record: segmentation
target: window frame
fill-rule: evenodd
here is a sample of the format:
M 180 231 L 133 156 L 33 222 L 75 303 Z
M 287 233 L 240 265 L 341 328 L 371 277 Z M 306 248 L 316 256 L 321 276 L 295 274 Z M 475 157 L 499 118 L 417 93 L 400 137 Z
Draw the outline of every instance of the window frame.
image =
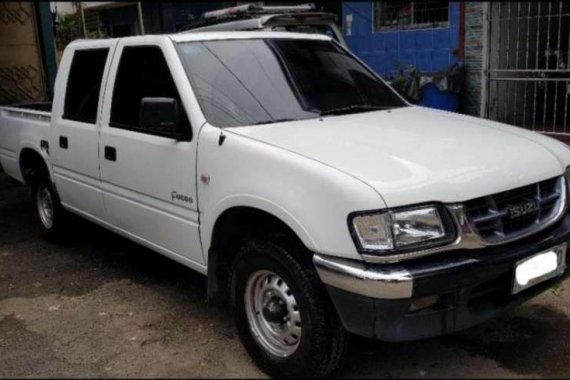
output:
M 104 93 L 104 85 L 105 73 L 109 64 L 109 59 L 111 52 L 111 48 L 103 46 L 101 47 L 94 47 L 78 48 L 73 50 L 73 53 L 67 74 L 67 80 L 65 86 L 65 94 L 62 102 L 61 117 L 62 119 L 97 126 L 101 98 Z M 66 112 L 67 96 L 70 88 L 71 78 L 71 73 L 77 52 L 91 51 L 95 51 L 98 50 L 106 50 L 107 53 L 101 74 L 99 93 L 97 99 L 97 104 L 95 114 L 95 118 L 92 120 L 86 120 L 75 116 L 67 115 Z
M 189 142 L 193 139 L 192 125 L 189 116 L 183 103 L 182 97 L 174 79 L 170 65 L 162 47 L 158 44 L 130 44 L 122 46 L 120 52 L 120 56 L 116 65 L 114 76 L 113 86 L 111 92 L 107 125 L 111 128 L 125 130 L 142 134 L 147 135 L 171 139 L 179 141 L 181 140 Z M 125 51 L 134 48 L 148 48 L 158 50 L 162 56 L 172 80 L 175 89 L 178 95 L 178 106 L 181 113 L 181 120 L 186 119 L 187 125 L 182 127 L 178 132 L 171 133 L 158 131 L 152 131 L 139 127 L 112 121 L 112 113 L 118 76 L 122 61 Z
M 417 1 L 410 1 L 411 11 L 411 20 L 410 24 L 398 25 L 377 25 L 376 10 L 380 3 L 390 3 L 387 1 L 371 1 L 372 11 L 372 24 L 371 22 L 372 29 L 372 33 L 393 32 L 399 31 L 416 30 L 442 29 L 450 27 L 450 1 L 447 2 L 447 21 L 443 21 L 424 23 L 413 23 L 414 13 L 414 6 Z

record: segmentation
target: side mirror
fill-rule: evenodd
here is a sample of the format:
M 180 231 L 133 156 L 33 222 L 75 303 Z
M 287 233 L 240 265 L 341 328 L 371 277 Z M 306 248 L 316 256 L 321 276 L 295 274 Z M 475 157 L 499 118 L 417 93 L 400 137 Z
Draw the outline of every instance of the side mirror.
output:
M 153 97 L 146 97 L 141 99 L 139 111 L 139 126 L 144 129 L 154 132 L 159 135 L 170 137 L 185 141 L 187 140 L 184 131 L 180 131 L 180 113 L 178 103 L 175 98 Z

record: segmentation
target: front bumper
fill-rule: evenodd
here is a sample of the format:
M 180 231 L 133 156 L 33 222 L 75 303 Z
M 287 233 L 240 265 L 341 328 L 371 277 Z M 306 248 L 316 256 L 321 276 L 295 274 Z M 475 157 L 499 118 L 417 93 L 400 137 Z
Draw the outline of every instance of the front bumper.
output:
M 515 295 L 511 294 L 514 266 L 517 261 L 570 240 L 570 213 L 553 226 L 529 237 L 505 245 L 473 250 L 466 249 L 450 251 L 436 255 L 398 264 L 372 265 L 366 263 L 328 257 L 316 254 L 313 259 L 320 277 L 327 287 L 335 306 L 346 329 L 356 334 L 387 341 L 407 341 L 443 335 L 473 326 L 489 319 L 512 306 L 522 303 L 568 277 L 570 254 L 566 255 L 566 269 L 560 276 L 540 283 Z M 437 300 L 427 307 L 412 309 L 423 300 Z

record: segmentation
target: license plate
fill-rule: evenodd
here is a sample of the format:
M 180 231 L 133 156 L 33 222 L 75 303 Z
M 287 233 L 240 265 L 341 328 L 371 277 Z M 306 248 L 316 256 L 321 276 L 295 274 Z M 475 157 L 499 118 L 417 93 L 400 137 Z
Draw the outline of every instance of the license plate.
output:
M 513 295 L 536 284 L 555 277 L 563 273 L 566 268 L 566 256 L 567 244 L 563 243 L 545 251 L 519 261 L 515 264 L 514 271 L 514 276 L 512 290 Z

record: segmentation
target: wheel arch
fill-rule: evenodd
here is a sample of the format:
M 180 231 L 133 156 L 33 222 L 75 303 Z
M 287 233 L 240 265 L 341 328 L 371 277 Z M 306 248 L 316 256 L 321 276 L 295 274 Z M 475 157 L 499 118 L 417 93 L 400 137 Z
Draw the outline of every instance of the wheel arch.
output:
M 310 252 L 313 245 L 312 241 L 304 229 L 298 224 L 293 225 L 280 216 L 264 208 L 248 205 L 237 205 L 224 209 L 218 216 L 213 224 L 209 240 L 208 253 L 208 300 L 221 303 L 227 301 L 229 272 L 233 261 L 239 249 L 244 242 L 250 239 L 271 237 L 273 239 L 279 239 L 298 247 L 303 251 Z M 301 230 L 301 235 L 297 232 Z
M 18 160 L 21 176 L 26 185 L 30 185 L 39 178 L 52 178 L 50 170 L 45 156 L 36 149 L 36 147 L 24 145 L 20 152 Z

